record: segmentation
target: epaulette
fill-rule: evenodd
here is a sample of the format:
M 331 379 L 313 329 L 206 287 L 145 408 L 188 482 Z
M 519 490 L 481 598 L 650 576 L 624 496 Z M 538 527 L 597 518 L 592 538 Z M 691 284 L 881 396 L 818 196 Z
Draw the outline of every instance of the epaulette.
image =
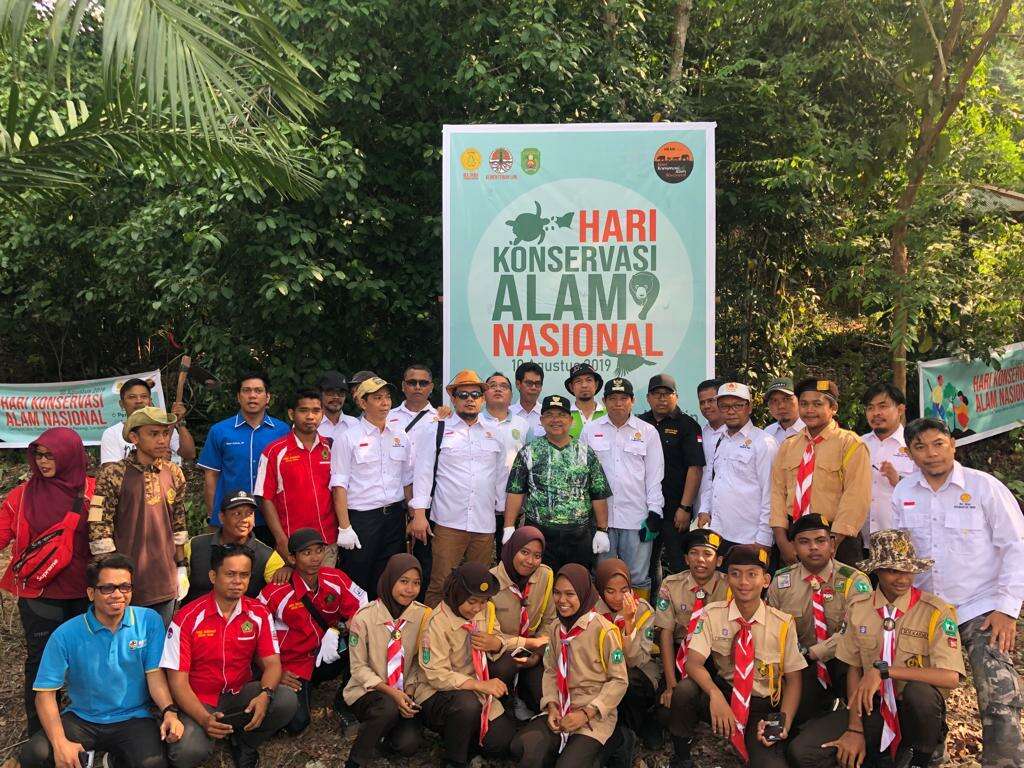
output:
M 691 574 L 687 569 L 679 572 L 668 575 L 663 578 L 661 583 L 663 586 L 666 584 L 684 580 Z
M 796 564 L 792 564 L 778 569 L 775 572 L 775 576 L 784 573 L 790 572 L 796 568 Z
M 838 571 L 838 575 L 848 578 L 860 572 L 848 565 L 844 564 L 840 564 Z
M 866 592 L 859 592 L 855 591 L 851 594 L 847 596 L 847 604 L 850 605 L 858 603 L 871 598 L 874 590 L 870 590 Z
M 794 618 L 792 615 L 765 603 L 767 611 L 775 615 L 781 622 L 787 623 Z
M 920 595 L 919 602 L 928 604 L 930 606 L 941 611 L 949 611 L 955 617 L 955 609 L 952 605 L 933 593 L 922 591 Z

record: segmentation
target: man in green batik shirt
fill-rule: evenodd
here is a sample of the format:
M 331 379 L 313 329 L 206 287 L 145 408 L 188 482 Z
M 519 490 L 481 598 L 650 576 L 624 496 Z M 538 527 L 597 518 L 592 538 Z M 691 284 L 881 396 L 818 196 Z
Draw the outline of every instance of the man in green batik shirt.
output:
M 572 423 L 571 407 L 567 398 L 555 395 L 544 398 L 541 410 L 541 422 L 546 436 L 532 441 L 521 449 L 515 459 L 508 478 L 503 540 L 507 541 L 514 530 L 520 511 L 524 512 L 525 522 L 540 529 L 545 534 L 543 561 L 556 572 L 564 564 L 572 562 L 591 568 L 595 555 L 608 552 L 610 544 L 607 533 L 607 500 L 611 495 L 611 489 L 594 451 L 569 434 Z

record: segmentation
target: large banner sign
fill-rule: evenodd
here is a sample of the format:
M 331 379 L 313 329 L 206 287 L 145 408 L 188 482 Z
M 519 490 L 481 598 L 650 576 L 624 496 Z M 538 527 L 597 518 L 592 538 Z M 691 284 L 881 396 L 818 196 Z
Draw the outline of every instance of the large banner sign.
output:
M 999 369 L 978 361 L 963 362 L 955 357 L 919 363 L 921 415 L 944 420 L 960 445 L 972 443 L 1024 425 L 1024 342 L 1007 346 L 997 358 L 1000 365 Z
M 105 428 L 124 419 L 125 415 L 119 403 L 120 384 L 132 377 L 150 381 L 155 406 L 166 408 L 161 383 L 160 370 L 143 373 L 95 380 L 30 384 L 0 384 L 0 448 L 24 448 L 46 429 L 53 427 L 68 427 L 77 431 L 86 445 L 98 445 Z
M 617 375 L 632 379 L 641 403 L 649 376 L 667 371 L 676 377 L 684 407 L 696 411 L 695 384 L 712 374 L 714 365 L 714 124 L 654 123 L 650 124 L 514 125 L 444 126 L 444 377 L 467 367 L 485 377 L 496 369 L 510 375 L 522 361 L 536 360 L 546 370 L 545 393 L 565 392 L 561 383 L 574 363 L 589 362 L 605 379 Z

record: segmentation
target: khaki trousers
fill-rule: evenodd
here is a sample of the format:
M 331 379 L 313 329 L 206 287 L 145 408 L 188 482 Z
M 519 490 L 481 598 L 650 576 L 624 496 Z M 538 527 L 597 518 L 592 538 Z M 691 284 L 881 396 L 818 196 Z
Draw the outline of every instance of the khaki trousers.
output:
M 493 565 L 494 547 L 494 533 L 472 533 L 434 524 L 431 543 L 432 555 L 432 565 L 425 603 L 433 609 L 442 600 L 442 589 L 444 582 L 450 573 L 464 562 L 474 562 L 489 566 Z

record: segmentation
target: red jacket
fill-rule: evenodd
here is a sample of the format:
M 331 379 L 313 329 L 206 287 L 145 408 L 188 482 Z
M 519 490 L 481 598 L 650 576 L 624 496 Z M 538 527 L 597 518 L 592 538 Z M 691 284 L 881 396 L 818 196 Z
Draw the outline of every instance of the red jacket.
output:
M 318 435 L 312 449 L 306 450 L 293 431 L 265 446 L 262 453 L 253 492 L 273 503 L 286 538 L 300 528 L 311 528 L 317 531 L 329 545 L 337 540 L 338 522 L 334 510 L 330 487 L 331 465 L 331 439 Z

